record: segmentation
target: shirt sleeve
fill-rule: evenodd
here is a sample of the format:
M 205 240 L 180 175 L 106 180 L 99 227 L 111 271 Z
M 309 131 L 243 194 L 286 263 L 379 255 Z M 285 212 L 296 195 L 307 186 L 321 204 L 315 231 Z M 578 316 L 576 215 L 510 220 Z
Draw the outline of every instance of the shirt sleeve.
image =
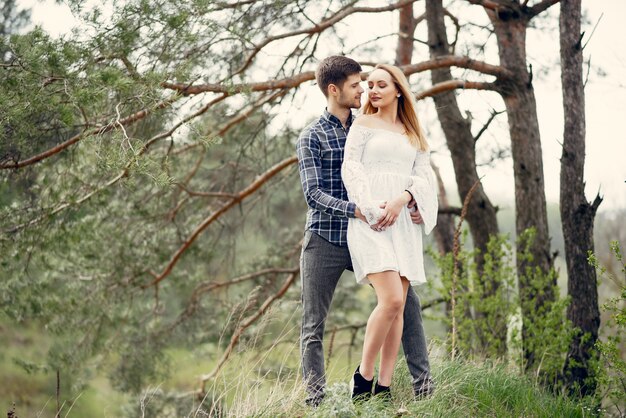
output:
M 428 235 L 436 225 L 438 208 L 437 185 L 434 173 L 430 164 L 430 153 L 419 151 L 416 156 L 407 188 L 412 195 L 416 202 L 424 223 L 424 231 Z
M 379 206 L 381 202 L 374 201 L 371 197 L 369 182 L 362 161 L 363 151 L 367 142 L 372 135 L 370 131 L 363 128 L 357 125 L 353 125 L 350 130 L 347 137 L 344 154 L 344 160 L 342 166 L 342 178 L 350 200 L 353 201 L 364 215 L 370 225 L 375 224 L 381 216 L 383 211 Z
M 347 218 L 348 217 L 354 218 L 356 205 L 354 203 L 335 198 L 324 190 L 324 184 L 321 167 L 322 167 L 320 146 L 318 137 L 314 130 L 307 130 L 301 134 L 296 146 L 299 167 L 299 171 L 302 187 L 307 205 L 311 208 L 325 213 L 332 216 Z

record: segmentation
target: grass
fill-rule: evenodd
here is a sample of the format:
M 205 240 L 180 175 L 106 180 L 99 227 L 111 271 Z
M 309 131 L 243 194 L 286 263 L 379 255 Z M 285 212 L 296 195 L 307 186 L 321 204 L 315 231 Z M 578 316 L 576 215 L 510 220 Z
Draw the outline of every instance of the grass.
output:
M 261 344 L 262 336 L 271 331 L 264 327 L 257 328 L 255 335 L 243 342 L 216 378 L 207 384 L 207 397 L 199 400 L 192 392 L 197 389 L 198 375 L 212 370 L 216 361 L 215 349 L 200 348 L 195 352 L 181 349 L 169 350 L 172 376 L 165 381 L 155 383 L 137 398 L 114 391 L 105 377 L 96 375 L 85 390 L 65 396 L 68 403 L 61 417 L 205 417 L 209 416 L 230 417 L 394 417 L 583 417 L 592 415 L 589 409 L 573 401 L 547 393 L 532 381 L 501 365 L 481 364 L 466 360 L 450 361 L 441 350 L 432 350 L 431 367 L 437 388 L 433 397 L 420 401 L 414 401 L 410 377 L 404 360 L 399 361 L 392 388 L 394 396 L 391 405 L 374 399 L 356 407 L 352 404 L 347 383 L 358 354 L 358 346 L 351 351 L 344 337 L 337 337 L 327 372 L 328 380 L 327 397 L 320 407 L 313 409 L 304 405 L 305 395 L 299 370 L 299 351 L 292 324 L 270 332 L 278 337 L 267 348 Z M 6 412 L 11 406 L 10 401 L 16 400 L 16 412 L 19 417 L 40 416 L 53 416 L 55 387 L 53 373 L 41 371 L 27 374 L 11 360 L 19 356 L 33 361 L 45 355 L 46 345 L 42 343 L 37 328 L 25 329 L 4 328 L 0 340 L 4 348 L 0 360 L 3 377 L 0 381 L 1 407 Z M 69 405 L 75 400 L 75 404 L 69 412 Z
M 209 394 L 209 398 L 216 399 L 223 395 L 219 416 L 228 417 L 391 417 L 399 416 L 420 417 L 583 417 L 592 415 L 589 409 L 571 400 L 550 394 L 525 377 L 520 376 L 500 365 L 477 364 L 467 361 L 452 361 L 436 357 L 432 362 L 433 375 L 437 384 L 436 392 L 430 399 L 414 401 L 409 373 L 404 361 L 399 361 L 393 384 L 393 401 L 388 405 L 376 398 L 355 407 L 351 401 L 347 381 L 349 375 L 347 366 L 340 380 L 330 376 L 325 401 L 317 408 L 310 408 L 304 405 L 305 393 L 296 373 L 276 379 L 269 379 L 255 373 L 254 368 L 246 367 L 246 359 L 235 359 L 234 368 L 240 371 L 238 376 L 231 375 L 212 388 L 216 391 Z M 216 410 L 204 405 L 197 405 L 184 416 L 199 417 L 215 414 Z
M 14 402 L 17 417 L 53 417 L 56 409 L 56 372 L 43 367 L 51 341 L 36 323 L 12 325 L 7 322 L 0 322 L 0 411 L 3 417 L 11 409 Z M 113 390 L 106 378 L 99 376 L 90 381 L 88 386 L 79 390 L 72 390 L 67 376 L 61 370 L 61 393 L 60 402 L 63 406 L 61 417 L 119 417 L 120 405 L 128 401 L 128 397 Z M 23 365 L 18 364 L 18 359 L 29 366 L 28 372 Z

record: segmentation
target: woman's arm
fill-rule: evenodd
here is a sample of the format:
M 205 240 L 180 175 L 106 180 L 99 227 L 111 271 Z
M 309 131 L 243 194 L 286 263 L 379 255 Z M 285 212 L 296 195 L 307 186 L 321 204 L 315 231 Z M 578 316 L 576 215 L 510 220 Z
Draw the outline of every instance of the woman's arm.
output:
M 430 165 L 430 152 L 416 152 L 416 158 L 414 162 L 410 179 L 406 189 L 416 201 L 417 207 L 422 218 L 426 234 L 430 233 L 436 224 L 438 207 L 437 186 L 435 175 Z

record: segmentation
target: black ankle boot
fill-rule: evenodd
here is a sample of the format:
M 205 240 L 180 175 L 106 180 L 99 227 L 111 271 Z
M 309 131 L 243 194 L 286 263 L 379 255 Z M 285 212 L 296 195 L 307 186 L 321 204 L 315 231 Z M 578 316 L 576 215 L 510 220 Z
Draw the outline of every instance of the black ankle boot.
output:
M 373 384 L 373 380 L 368 380 L 364 378 L 361 374 L 359 370 L 360 365 L 355 371 L 350 383 L 350 387 L 353 401 L 363 401 L 368 400 L 371 396 L 372 388 Z
M 390 402 L 391 400 L 391 394 L 390 387 L 388 386 L 383 386 L 376 382 L 373 393 L 374 395 L 375 396 L 380 398 L 386 402 Z

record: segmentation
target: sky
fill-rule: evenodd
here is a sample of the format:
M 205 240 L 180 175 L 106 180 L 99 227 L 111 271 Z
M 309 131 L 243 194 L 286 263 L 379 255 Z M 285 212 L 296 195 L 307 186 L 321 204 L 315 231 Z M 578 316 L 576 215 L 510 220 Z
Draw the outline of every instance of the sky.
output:
M 586 30 L 584 56 L 591 59 L 589 78 L 586 88 L 586 157 L 585 174 L 587 199 L 592 201 L 598 191 L 605 197 L 599 211 L 608 211 L 626 207 L 626 136 L 622 125 L 626 117 L 626 25 L 624 21 L 626 14 L 626 0 L 595 0 L 582 3 L 587 18 L 582 30 Z M 549 22 L 557 29 L 550 32 L 529 30 L 527 43 L 528 59 L 538 73 L 534 83 L 542 142 L 547 202 L 559 203 L 559 180 L 563 119 L 560 73 L 557 66 L 559 61 L 558 20 Z M 434 151 L 433 160 L 440 168 L 449 194 L 454 202 L 456 194 L 452 165 L 444 143 L 443 133 L 438 125 L 432 100 L 426 99 L 418 104 L 418 113 L 427 129 Z M 32 21 L 55 36 L 61 36 L 78 23 L 67 6 L 52 1 L 22 0 L 19 6 L 32 8 Z M 495 203 L 505 207 L 513 205 L 514 192 L 512 164 L 510 159 L 479 169 L 487 193 Z M 289 123 L 302 126 L 304 122 L 318 115 L 325 106 L 324 98 L 312 82 L 302 86 L 294 102 L 298 117 L 294 117 L 293 107 L 275 119 L 274 124 Z M 377 33 L 390 33 L 397 30 L 397 15 L 389 13 L 383 15 L 363 14 L 354 16 L 346 33 L 360 33 L 376 26 Z M 458 96 L 462 109 L 472 109 L 473 103 L 488 104 L 499 110 L 505 108 L 500 99 L 492 93 L 480 92 L 464 92 Z M 507 121 L 503 120 L 494 124 L 487 138 L 481 140 L 504 144 L 508 141 Z M 464 9 L 464 17 L 468 19 L 485 17 L 479 6 Z M 381 60 L 393 58 L 393 47 L 381 52 Z M 498 64 L 497 56 L 494 52 L 485 59 L 491 63 Z M 472 114 L 478 120 L 485 121 L 489 113 Z M 554 68 L 546 74 L 538 74 L 545 67 Z M 369 5 L 382 5 L 383 1 L 368 1 Z M 550 12 L 558 19 L 558 5 Z M 356 38 L 346 44 L 358 44 L 360 39 Z M 429 75 L 425 73 L 420 76 L 428 83 Z M 465 13 L 478 13 L 467 17 Z M 417 57 L 414 61 L 427 59 Z M 480 128 L 478 123 L 473 131 Z M 257 59 L 263 59 L 262 53 Z

